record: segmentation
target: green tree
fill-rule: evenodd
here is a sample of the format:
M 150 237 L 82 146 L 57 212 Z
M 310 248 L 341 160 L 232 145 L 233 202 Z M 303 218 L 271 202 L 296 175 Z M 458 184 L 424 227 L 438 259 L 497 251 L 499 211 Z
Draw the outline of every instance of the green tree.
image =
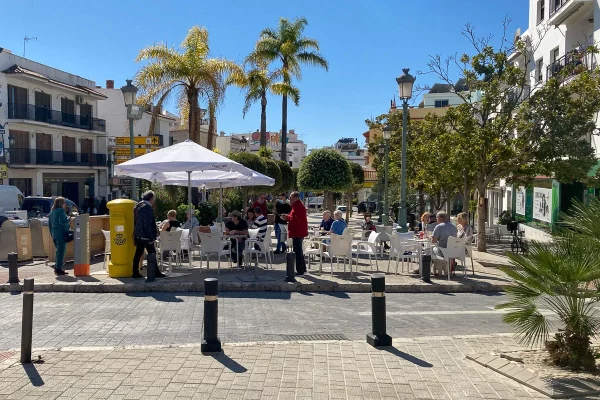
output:
M 285 95 L 291 98 L 295 105 L 298 106 L 300 98 L 300 93 L 298 89 L 292 85 L 289 79 L 280 81 L 283 75 L 281 70 L 269 71 L 268 66 L 269 62 L 261 58 L 254 52 L 247 56 L 245 64 L 246 71 L 240 74 L 238 73 L 230 75 L 228 80 L 228 84 L 232 84 L 241 88 L 245 91 L 244 99 L 243 118 L 255 102 L 260 101 L 261 105 L 260 146 L 267 147 L 267 117 L 266 110 L 268 101 L 267 94 L 272 94 L 281 96 Z
M 297 190 L 299 190 L 298 183 L 298 176 L 299 168 L 292 168 L 292 171 L 294 176 L 293 185 L 292 189 Z
M 230 159 L 239 163 L 257 172 L 262 174 L 267 175 L 267 165 L 264 159 L 255 154 L 247 152 L 240 152 L 236 153 L 230 153 L 229 156 Z M 253 192 L 253 188 L 251 188 L 244 186 L 242 189 L 244 206 L 247 206 L 248 194 L 249 193 Z
M 196 26 L 190 29 L 179 50 L 169 47 L 165 44 L 159 44 L 150 46 L 141 50 L 136 61 L 141 62 L 149 61 L 139 71 L 136 76 L 136 81 L 140 89 L 139 102 L 146 103 L 156 101 L 156 105 L 149 131 L 153 133 L 157 115 L 163 104 L 171 95 L 175 96 L 182 115 L 187 116 L 190 139 L 200 144 L 200 132 L 201 116 L 199 102 L 201 97 L 208 101 L 212 120 L 217 106 L 222 100 L 224 92 L 223 75 L 233 73 L 242 74 L 241 68 L 234 62 L 220 58 L 209 58 L 210 51 L 208 31 L 204 28 Z M 212 138 L 209 136 L 208 149 L 212 148 Z
M 583 178 L 596 161 L 587 137 L 593 128 L 593 117 L 600 109 L 600 74 L 596 71 L 584 72 L 571 79 L 574 67 L 567 66 L 528 97 L 526 91 L 530 77 L 527 69 L 522 69 L 518 66 L 533 64 L 533 48 L 523 40 L 517 40 L 513 48 L 494 48 L 487 39 L 478 39 L 470 25 L 463 32 L 473 43 L 475 54 L 444 60 L 439 56 L 433 56 L 429 64 L 430 71 L 449 84 L 465 103 L 455 107 L 451 107 L 445 117 L 449 131 L 445 138 L 460 150 L 460 158 L 472 162 L 472 170 L 475 174 L 475 185 L 479 196 L 477 228 L 479 232 L 485 232 L 486 212 L 486 190 L 490 184 L 504 178 L 522 182 L 533 179 L 538 174 L 549 175 L 562 182 L 569 182 Z M 450 72 L 455 65 L 459 67 L 464 88 L 456 88 Z M 483 234 L 478 241 L 478 251 L 486 251 L 486 241 Z M 509 58 L 509 54 L 519 54 L 519 64 Z
M 279 69 L 284 84 L 291 85 L 292 78 L 301 79 L 301 64 L 321 67 L 328 70 L 328 61 L 319 53 L 320 47 L 316 39 L 303 36 L 304 29 L 308 23 L 305 18 L 300 18 L 290 21 L 286 18 L 280 18 L 277 29 L 266 28 L 262 31 L 254 52 L 257 58 L 270 62 L 277 61 L 281 62 Z M 281 140 L 282 146 L 281 159 L 287 162 L 287 109 L 289 92 L 282 92 L 282 119 Z M 296 88 L 297 98 L 299 98 L 299 93 Z
M 287 192 L 295 188 L 295 175 L 292 169 L 288 163 L 282 160 L 276 160 L 277 163 L 280 169 L 282 175 L 281 184 L 278 190 L 282 192 Z
M 597 371 L 596 357 L 600 355 L 590 347 L 591 339 L 600 335 L 600 316 L 596 310 L 600 300 L 600 224 L 597 217 L 600 212 L 600 200 L 593 198 L 587 207 L 578 202 L 564 218 L 563 226 L 566 228 L 549 243 L 534 243 L 530 245 L 528 257 L 508 253 L 513 267 L 503 269 L 517 284 L 506 289 L 510 300 L 496 307 L 509 310 L 502 319 L 514 327 L 520 340 L 529 345 L 544 344 L 554 364 L 577 370 Z M 552 317 L 542 312 L 542 308 L 552 311 Z M 552 340 L 548 340 L 551 332 L 557 332 Z
M 353 184 L 354 180 L 351 168 L 348 162 L 342 155 L 331 149 L 319 149 L 311 152 L 302 162 L 298 172 L 298 185 L 301 190 L 308 191 L 324 191 L 327 202 L 328 209 L 333 209 L 333 201 L 332 192 L 344 192 Z
M 280 168 L 278 164 L 275 160 L 269 159 L 264 159 L 266 166 L 266 171 L 265 175 L 269 176 L 271 178 L 275 179 L 275 183 L 274 186 L 260 186 L 255 188 L 255 192 L 277 193 L 280 189 L 282 182 L 282 174 Z
M 357 163 L 353 162 L 349 162 L 350 167 L 353 179 L 351 185 L 348 189 L 346 193 L 347 204 L 346 211 L 346 220 L 348 221 L 352 214 L 352 201 L 355 193 L 363 188 L 364 182 L 364 171 L 361 165 Z

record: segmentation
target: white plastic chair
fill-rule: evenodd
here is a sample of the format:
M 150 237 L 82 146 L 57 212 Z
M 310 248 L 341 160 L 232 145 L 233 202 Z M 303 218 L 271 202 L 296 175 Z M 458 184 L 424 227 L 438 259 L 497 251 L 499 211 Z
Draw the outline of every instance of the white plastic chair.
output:
M 249 239 L 257 239 L 258 234 L 259 230 L 260 229 L 257 228 L 253 229 L 248 229 L 248 233 Z
M 464 238 L 448 237 L 447 248 L 440 248 L 443 254 L 443 258 L 434 254 L 432 257 L 439 260 L 444 260 L 446 263 L 448 280 L 450 280 L 451 264 L 450 260 L 461 260 L 463 264 L 464 272 L 466 276 L 466 263 L 465 259 L 466 247 L 466 242 L 469 238 Z
M 171 264 L 173 255 L 174 255 L 176 265 L 181 264 L 181 260 L 180 256 L 181 250 L 181 239 L 182 233 L 181 229 L 176 231 L 160 231 L 160 247 L 159 254 L 161 258 L 164 251 L 168 252 L 168 257 L 169 271 L 172 272 L 172 268 Z
M 317 256 L 319 261 L 320 266 L 319 269 L 320 273 L 322 273 L 322 257 L 323 253 L 322 251 L 323 243 L 323 239 L 319 238 L 312 238 L 308 239 L 304 239 L 302 243 L 303 252 L 304 256 L 308 258 L 307 268 L 310 272 L 310 264 L 311 256 Z
M 194 250 L 199 251 L 200 249 L 200 245 L 199 232 L 200 226 L 196 226 L 192 228 L 192 232 L 190 236 L 190 244 L 191 248 L 190 250 L 193 258 L 193 252 Z
M 271 242 L 272 226 L 268 226 L 265 236 L 262 239 L 257 236 L 259 229 L 253 229 L 249 230 L 249 234 L 251 233 L 250 231 L 256 231 L 256 234 L 253 240 L 252 236 L 246 240 L 245 251 L 244 250 L 245 257 L 251 263 L 253 254 L 256 254 L 256 260 L 255 269 L 258 265 L 258 255 L 265 255 L 265 261 L 266 269 L 269 270 L 269 262 L 271 265 L 271 269 L 273 269 L 271 254 Z M 259 247 L 257 250 L 255 245 Z
M 371 256 L 374 256 L 376 264 L 377 270 L 379 272 L 378 260 L 377 255 L 377 243 L 380 233 L 372 231 L 369 236 L 367 241 L 358 241 L 352 244 L 352 253 L 356 254 L 356 258 L 357 270 L 358 268 L 358 261 L 359 255 L 368 255 L 369 259 L 369 263 L 372 269 Z
M 413 239 L 407 240 L 406 235 L 396 234 L 390 236 L 390 250 L 387 273 L 390 273 L 390 266 L 392 258 L 396 257 L 396 268 L 395 272 L 397 275 L 399 261 L 402 260 L 402 273 L 404 273 L 404 264 L 406 259 L 410 264 L 412 261 L 419 262 L 418 249 L 419 244 L 415 241 L 414 236 L 411 232 L 412 238 Z M 410 265 L 408 267 L 410 272 Z M 404 254 L 408 252 L 409 254 Z
M 200 233 L 199 235 L 201 240 L 200 255 L 200 259 L 201 264 L 205 254 L 207 257 L 207 269 L 209 269 L 210 255 L 213 254 L 217 255 L 218 261 L 218 275 L 220 272 L 220 268 L 221 258 L 224 254 L 229 256 L 229 263 L 230 269 L 232 264 L 231 253 L 231 241 L 223 241 L 221 235 L 217 233 Z
M 188 229 L 182 229 L 181 232 L 182 232 L 180 240 L 181 242 L 181 249 L 180 253 L 181 253 L 180 259 L 183 259 L 184 250 L 188 252 L 188 257 L 190 257 L 191 256 L 190 251 L 190 230 Z
M 477 245 L 477 234 L 474 234 L 472 238 L 471 239 L 467 238 L 465 246 L 466 253 L 469 258 L 470 258 L 472 267 L 472 273 L 474 276 L 474 272 L 473 251 L 473 245 L 474 243 L 476 247 Z
M 330 236 L 330 243 L 324 245 L 328 250 L 323 252 L 323 256 L 324 256 L 330 259 L 331 273 L 333 277 L 333 258 L 336 257 L 336 264 L 339 268 L 339 259 L 341 256 L 344 260 L 344 273 L 346 273 L 346 259 L 350 260 L 349 261 L 350 267 L 350 273 L 353 277 L 352 266 L 352 235 L 337 235 L 333 233 Z
M 105 239 L 104 260 L 103 266 L 106 271 L 107 269 L 108 261 L 110 261 L 111 253 L 111 248 L 110 231 L 101 230 L 104 235 Z

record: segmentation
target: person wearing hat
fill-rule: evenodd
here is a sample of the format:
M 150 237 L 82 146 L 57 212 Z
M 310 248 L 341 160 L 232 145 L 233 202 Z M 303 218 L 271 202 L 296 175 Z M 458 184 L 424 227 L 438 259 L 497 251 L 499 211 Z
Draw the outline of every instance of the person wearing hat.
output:
M 225 228 L 225 235 L 248 236 L 248 225 L 246 221 L 242 218 L 241 212 L 236 210 L 232 211 L 230 220 L 226 223 Z M 243 253 L 245 245 L 245 238 L 239 238 L 235 239 L 231 238 L 232 250 L 232 258 L 234 262 L 237 262 L 239 268 L 242 266 L 243 257 Z M 238 246 L 234 246 L 235 243 Z
M 282 232 L 287 231 L 287 220 L 281 217 L 284 214 L 289 214 L 291 211 L 291 206 L 287 201 L 285 193 L 281 193 L 278 197 L 279 197 L 275 206 L 276 211 L 275 218 L 275 234 L 277 238 L 277 245 L 276 250 L 273 254 L 280 254 L 282 251 L 285 252 L 287 248 L 286 243 L 282 241 Z

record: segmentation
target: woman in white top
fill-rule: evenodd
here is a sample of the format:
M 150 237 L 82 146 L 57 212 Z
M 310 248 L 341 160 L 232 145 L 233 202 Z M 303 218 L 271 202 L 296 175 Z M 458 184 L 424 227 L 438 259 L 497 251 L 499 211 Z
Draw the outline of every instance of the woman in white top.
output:
M 457 237 L 460 238 L 472 238 L 474 233 L 473 232 L 473 227 L 469 225 L 467 213 L 463 212 L 457 215 L 458 224 L 457 228 L 458 230 Z

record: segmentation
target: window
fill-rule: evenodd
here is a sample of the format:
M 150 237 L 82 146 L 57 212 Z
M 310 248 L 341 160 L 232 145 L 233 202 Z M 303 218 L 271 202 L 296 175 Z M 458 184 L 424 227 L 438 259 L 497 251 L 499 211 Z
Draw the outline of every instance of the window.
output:
M 17 86 L 8 85 L 8 118 L 23 119 L 27 119 L 28 103 L 28 92 L 26 88 L 16 87 Z
M 435 103 L 435 108 L 449 107 L 449 100 L 436 100 Z
M 9 185 L 15 186 L 22 192 L 24 196 L 32 196 L 32 180 L 29 178 L 10 178 L 9 181 Z
M 560 57 L 560 55 L 559 46 L 552 51 L 551 56 L 552 63 L 555 63 Z
M 35 91 L 35 120 L 42 122 L 49 122 L 51 119 L 51 98 L 49 94 Z
M 541 82 L 543 79 L 543 59 L 539 59 L 536 63 L 536 82 Z
M 544 20 L 545 16 L 545 1 L 547 0 L 539 0 L 538 3 L 538 18 L 537 22 L 538 24 Z
M 80 125 L 81 125 L 92 128 L 92 105 L 88 104 L 81 104 L 80 107 Z
M 61 97 L 61 104 L 62 122 L 65 122 L 73 124 L 75 123 L 75 104 L 74 100 L 65 97 Z

